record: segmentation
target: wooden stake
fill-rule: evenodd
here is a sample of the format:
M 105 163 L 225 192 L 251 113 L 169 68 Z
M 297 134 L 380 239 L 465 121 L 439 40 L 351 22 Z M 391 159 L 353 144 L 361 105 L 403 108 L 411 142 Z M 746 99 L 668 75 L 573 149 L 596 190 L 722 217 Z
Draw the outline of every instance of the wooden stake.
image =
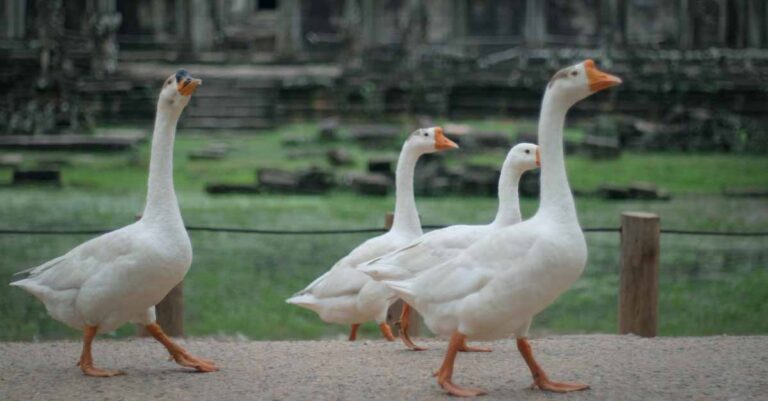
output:
M 394 215 L 392 212 L 388 212 L 385 214 L 384 225 L 385 230 L 390 230 L 392 227 L 394 219 Z
M 168 336 L 175 337 L 184 336 L 184 328 L 183 315 L 184 307 L 183 286 L 184 282 L 182 281 L 170 291 L 162 301 L 156 305 L 157 322 Z
M 649 213 L 635 212 L 624 212 L 621 217 L 621 265 L 619 291 L 619 334 L 633 333 L 645 337 L 653 337 L 657 336 L 658 316 L 658 284 L 660 245 L 660 220 L 658 215 Z

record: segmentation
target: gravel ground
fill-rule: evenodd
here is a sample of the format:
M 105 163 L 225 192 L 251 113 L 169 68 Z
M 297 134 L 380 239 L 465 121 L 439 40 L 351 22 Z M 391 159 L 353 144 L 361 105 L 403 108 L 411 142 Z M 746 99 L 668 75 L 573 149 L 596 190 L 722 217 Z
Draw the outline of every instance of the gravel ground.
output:
M 251 400 L 450 400 L 430 375 L 441 363 L 446 343 L 434 340 L 419 341 L 431 349 L 417 353 L 404 350 L 400 344 L 376 340 L 351 343 L 343 341 L 259 342 L 207 339 L 189 339 L 182 342 L 194 354 L 215 359 L 222 368 L 219 372 L 206 374 L 192 373 L 168 361 L 164 349 L 149 339 L 96 341 L 94 350 L 97 367 L 123 369 L 128 375 L 105 379 L 84 377 L 75 366 L 81 346 L 76 342 L 0 343 L 0 400 Z M 570 394 L 555 394 L 529 389 L 530 375 L 512 340 L 485 344 L 494 348 L 492 353 L 459 354 L 454 381 L 461 385 L 483 388 L 490 393 L 480 400 L 768 400 L 768 337 L 717 337 L 644 339 L 632 336 L 600 335 L 575 335 L 540 338 L 532 341 L 535 356 L 553 379 L 586 382 L 592 389 Z

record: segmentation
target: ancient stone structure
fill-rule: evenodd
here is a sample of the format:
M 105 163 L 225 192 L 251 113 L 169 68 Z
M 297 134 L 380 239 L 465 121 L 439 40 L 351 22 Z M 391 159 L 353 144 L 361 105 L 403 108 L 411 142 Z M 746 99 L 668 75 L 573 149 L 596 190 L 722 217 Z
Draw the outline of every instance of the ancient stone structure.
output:
M 9 89 L 0 100 L 0 132 L 46 132 L 102 122 L 150 121 L 157 72 L 183 65 L 202 69 L 207 82 L 194 118 L 185 123 L 197 127 L 264 128 L 280 121 L 330 116 L 379 117 L 383 112 L 457 116 L 500 115 L 531 115 L 538 109 L 541 88 L 555 68 L 589 56 L 627 79 L 617 103 L 617 92 L 584 102 L 574 111 L 611 110 L 658 120 L 675 105 L 728 110 L 739 115 L 762 118 L 768 103 L 765 78 L 768 73 L 768 3 L 756 0 L 318 0 L 6 0 L 0 10 L 0 84 Z

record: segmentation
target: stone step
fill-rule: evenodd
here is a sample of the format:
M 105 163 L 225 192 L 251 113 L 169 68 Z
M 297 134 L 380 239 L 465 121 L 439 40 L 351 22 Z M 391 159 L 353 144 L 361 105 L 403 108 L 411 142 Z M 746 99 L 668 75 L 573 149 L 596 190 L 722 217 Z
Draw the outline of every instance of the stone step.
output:
M 272 108 L 260 107 L 190 107 L 187 112 L 187 116 L 202 117 L 231 118 L 254 117 L 270 117 L 274 114 Z
M 188 115 L 180 121 L 180 125 L 185 128 L 226 129 L 264 129 L 274 127 L 274 120 L 271 118 L 258 118 L 254 117 L 242 118 L 214 117 L 199 117 Z
M 24 169 L 15 169 L 13 172 L 12 185 L 32 184 L 43 184 L 61 186 L 61 173 L 60 169 L 52 167 L 36 167 L 38 168 Z
M 191 102 L 191 106 L 200 107 L 200 108 L 207 107 L 264 107 L 273 108 L 275 101 L 275 97 L 269 97 L 251 96 L 249 97 L 215 97 L 193 98 Z
M 50 150 L 91 151 L 121 151 L 131 148 L 144 139 L 142 135 L 136 135 L 105 137 L 100 137 L 88 135 L 42 135 L 40 136 L 0 136 L 0 149 Z

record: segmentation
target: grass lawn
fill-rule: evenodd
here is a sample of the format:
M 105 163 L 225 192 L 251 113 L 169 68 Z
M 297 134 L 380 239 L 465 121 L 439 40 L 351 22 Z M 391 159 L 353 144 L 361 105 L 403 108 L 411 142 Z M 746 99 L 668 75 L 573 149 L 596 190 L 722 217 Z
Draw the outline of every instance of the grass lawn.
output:
M 196 258 L 185 283 L 187 333 L 191 335 L 240 334 L 256 339 L 316 338 L 343 335 L 348 328 L 321 323 L 314 313 L 284 304 L 285 299 L 320 274 L 369 235 L 301 236 L 251 235 L 195 232 L 191 235 Z M 381 226 L 384 212 L 393 209 L 393 198 L 364 197 L 341 191 L 319 196 L 244 195 L 212 196 L 203 193 L 204 184 L 211 181 L 253 182 L 256 167 L 325 165 L 324 155 L 287 158 L 289 150 L 280 146 L 282 133 L 313 135 L 317 126 L 301 123 L 256 136 L 217 131 L 206 135 L 181 131 L 176 145 L 176 184 L 185 221 L 190 225 L 205 225 L 297 229 L 324 229 Z M 641 210 L 659 213 L 665 228 L 765 231 L 768 226 L 768 203 L 763 199 L 733 199 L 718 195 L 725 186 L 768 186 L 768 159 L 756 156 L 724 155 L 628 154 L 616 160 L 596 161 L 576 156 L 567 158 L 569 174 L 573 188 L 587 191 L 602 183 L 651 181 L 673 194 L 672 202 L 608 201 L 592 198 L 576 199 L 583 227 L 617 226 L 621 211 Z M 693 237 L 668 235 L 662 238 L 660 305 L 660 333 L 666 335 L 752 334 L 768 332 L 768 238 Z M 117 227 L 131 222 L 144 205 L 148 148 L 146 143 L 134 152 L 102 155 L 84 154 L 24 153 L 28 161 L 66 157 L 63 188 L 0 187 L 0 228 L 84 228 Z M 587 234 L 590 256 L 584 278 L 536 319 L 532 332 L 615 332 L 619 235 L 612 233 Z M 67 337 L 78 334 L 47 317 L 41 304 L 19 289 L 0 285 L 0 340 Z M 0 282 L 9 282 L 13 272 L 48 261 L 88 238 L 84 236 L 0 236 Z M 489 221 L 495 213 L 495 198 L 451 196 L 416 199 L 424 224 L 481 223 Z M 236 149 L 223 161 L 189 161 L 187 152 L 205 147 L 212 142 L 226 143 Z M 504 152 L 464 154 L 456 150 L 446 160 L 499 164 Z M 397 149 L 369 152 L 347 144 L 307 145 L 313 149 L 347 145 L 359 163 L 353 169 L 363 170 L 364 158 L 373 153 L 397 153 Z M 512 121 L 493 121 L 481 123 L 511 133 L 531 125 Z M 537 200 L 524 199 L 523 213 L 530 216 L 537 208 Z M 372 324 L 364 326 L 364 333 L 376 336 L 377 328 Z M 0 183 L 9 181 L 10 172 L 0 169 Z M 114 335 L 129 335 L 133 329 L 126 326 Z

